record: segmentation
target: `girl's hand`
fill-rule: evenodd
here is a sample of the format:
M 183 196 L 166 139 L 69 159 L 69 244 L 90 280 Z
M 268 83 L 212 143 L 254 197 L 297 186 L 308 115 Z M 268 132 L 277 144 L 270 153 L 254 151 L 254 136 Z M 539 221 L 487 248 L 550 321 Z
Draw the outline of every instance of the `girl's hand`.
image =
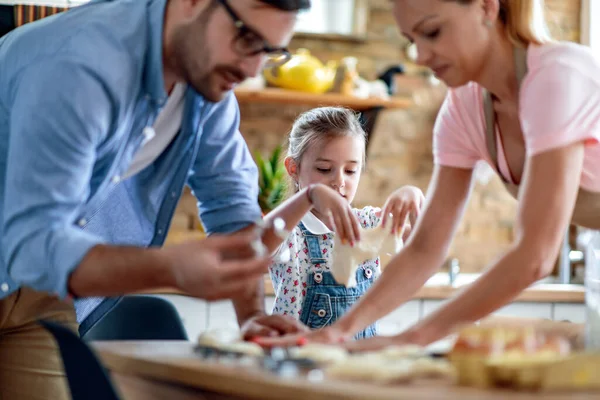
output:
M 352 211 L 351 207 L 347 199 L 341 196 L 338 192 L 323 184 L 317 184 L 309 188 L 309 196 L 315 209 L 322 218 L 324 218 L 324 222 L 329 228 L 333 230 L 343 243 L 348 242 L 352 245 L 360 239 L 359 221 Z
M 406 227 L 404 240 L 413 227 L 423 205 L 425 199 L 421 190 L 414 186 L 404 186 L 391 194 L 386 201 L 382 213 L 382 226 L 392 222 L 392 233 L 396 234 L 404 229 L 407 217 L 409 217 L 409 226 Z

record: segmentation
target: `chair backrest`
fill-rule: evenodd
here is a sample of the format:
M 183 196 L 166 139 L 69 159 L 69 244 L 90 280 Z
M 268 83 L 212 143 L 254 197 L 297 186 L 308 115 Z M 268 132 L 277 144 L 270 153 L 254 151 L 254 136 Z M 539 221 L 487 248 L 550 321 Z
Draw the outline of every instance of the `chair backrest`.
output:
M 142 295 L 130 295 L 123 297 L 113 309 L 102 317 L 99 321 L 83 334 L 82 338 L 86 341 L 99 340 L 189 340 L 177 309 L 168 301 L 159 297 Z
M 73 332 L 69 329 L 55 322 L 51 322 L 46 320 L 42 320 L 38 322 L 52 334 L 56 341 L 63 360 L 64 367 L 71 394 L 72 400 L 120 400 L 116 390 L 113 386 L 105 370 L 92 350 Z
M 1 37 L 15 28 L 14 10 L 13 6 L 9 5 L 0 5 L 0 37 Z
M 67 10 L 67 7 L 60 7 L 40 5 L 24 4 L 4 5 L 0 4 L 0 38 L 12 30 L 23 25 Z

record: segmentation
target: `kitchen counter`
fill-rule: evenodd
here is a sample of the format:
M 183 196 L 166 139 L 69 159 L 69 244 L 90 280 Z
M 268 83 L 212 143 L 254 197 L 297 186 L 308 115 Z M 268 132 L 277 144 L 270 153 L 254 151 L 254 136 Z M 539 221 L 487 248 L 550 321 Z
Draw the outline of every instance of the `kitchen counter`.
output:
M 533 285 L 518 296 L 514 301 L 523 302 L 560 303 L 584 303 L 585 297 L 585 291 L 583 285 L 571 284 L 566 284 L 546 283 L 544 281 Z M 416 300 L 441 300 L 449 298 L 453 296 L 479 276 L 479 274 L 462 274 L 457 277 L 453 286 L 448 283 L 448 273 L 438 273 L 431 277 L 428 281 L 412 298 Z M 184 295 L 186 294 L 176 289 L 166 288 L 160 288 L 143 292 L 143 293 L 156 294 L 175 294 Z M 274 296 L 274 290 L 270 279 L 267 275 L 264 282 L 266 296 Z

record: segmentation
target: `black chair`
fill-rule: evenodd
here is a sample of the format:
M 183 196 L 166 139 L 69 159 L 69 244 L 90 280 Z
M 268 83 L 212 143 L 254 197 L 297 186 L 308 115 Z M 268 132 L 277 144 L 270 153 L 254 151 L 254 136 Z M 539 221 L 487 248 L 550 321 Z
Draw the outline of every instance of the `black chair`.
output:
M 120 398 L 107 373 L 92 350 L 73 331 L 57 323 L 43 320 L 38 322 L 51 333 L 56 340 L 63 362 L 64 368 L 71 394 L 72 400 L 119 400 Z
M 158 297 L 141 295 L 124 296 L 114 308 L 105 315 L 82 336 L 85 341 L 100 340 L 189 340 L 177 309 L 168 301 Z
M 15 28 L 14 13 L 14 7 L 11 5 L 0 5 L 0 38 Z

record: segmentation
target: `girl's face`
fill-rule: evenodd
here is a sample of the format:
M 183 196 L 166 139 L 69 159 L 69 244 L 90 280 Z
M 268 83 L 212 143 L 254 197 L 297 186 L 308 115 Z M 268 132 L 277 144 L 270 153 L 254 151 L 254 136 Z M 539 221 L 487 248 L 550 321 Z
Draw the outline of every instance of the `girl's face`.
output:
M 350 203 L 354 200 L 363 167 L 363 156 L 365 149 L 364 141 L 360 137 L 352 136 L 342 136 L 329 139 L 322 142 L 318 142 L 308 148 L 301 160 L 299 168 L 292 161 L 288 167 L 288 171 L 298 184 L 300 188 L 304 188 L 311 184 L 321 183 L 334 189 Z
M 429 0 L 394 0 L 394 14 L 398 25 L 403 35 L 415 44 L 417 51 L 417 63 L 431 69 L 437 77 L 450 87 L 462 86 L 468 82 L 477 80 L 489 55 L 490 49 L 490 41 L 494 30 L 488 27 L 490 21 L 495 21 L 498 14 L 498 0 L 477 0 L 468 5 L 453 1 Z

